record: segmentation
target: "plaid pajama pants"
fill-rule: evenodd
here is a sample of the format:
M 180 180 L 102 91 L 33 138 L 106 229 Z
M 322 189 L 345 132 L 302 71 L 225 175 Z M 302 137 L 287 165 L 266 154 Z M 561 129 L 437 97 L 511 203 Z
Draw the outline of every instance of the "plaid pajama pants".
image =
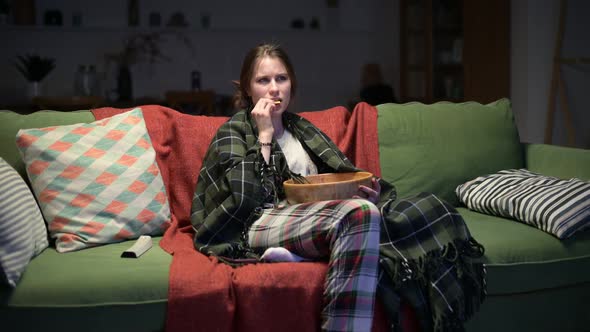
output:
M 265 209 L 261 217 L 253 223 L 249 230 L 249 244 L 252 249 L 262 251 L 270 247 L 284 247 L 291 252 L 304 258 L 315 259 L 328 258 L 328 270 L 324 295 L 324 307 L 322 313 L 322 331 L 371 331 L 378 271 L 380 224 L 381 219 L 379 209 L 369 201 L 362 199 L 348 199 L 300 204 L 274 209 Z

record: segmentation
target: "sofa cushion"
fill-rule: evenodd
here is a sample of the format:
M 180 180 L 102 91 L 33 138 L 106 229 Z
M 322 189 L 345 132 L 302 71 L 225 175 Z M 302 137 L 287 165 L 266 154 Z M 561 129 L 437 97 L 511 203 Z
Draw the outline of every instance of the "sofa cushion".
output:
M 512 219 L 520 221 L 554 235 L 561 239 L 566 238 L 578 231 L 590 225 L 590 183 L 574 178 L 567 180 L 546 176 L 531 172 L 525 169 L 511 169 L 481 176 L 460 185 L 455 189 L 460 201 L 471 210 Z
M 29 188 L 20 175 L 0 156 L 0 280 L 14 288 L 31 259 L 43 251 L 48 245 L 48 239 L 46 226 L 38 206 Z
M 483 258 L 487 271 L 487 286 L 489 295 L 514 294 L 521 294 L 543 290 L 561 288 L 566 288 L 579 284 L 590 283 L 590 231 L 586 230 L 575 234 L 570 238 L 561 240 L 543 231 L 509 219 L 487 215 L 464 208 L 457 208 L 459 212 L 464 219 L 473 237 L 485 247 L 485 254 Z
M 377 106 L 378 112 L 379 151 L 382 177 L 396 186 L 399 198 L 421 192 L 431 192 L 455 205 L 459 203 L 454 191 L 458 185 L 483 174 L 493 173 L 503 169 L 524 167 L 523 148 L 520 142 L 508 99 L 502 99 L 489 104 L 470 102 L 459 103 L 441 102 L 429 105 L 416 102 L 401 104 L 385 104 Z
M 136 238 L 144 234 L 161 235 L 169 224 L 170 212 L 163 181 L 155 157 L 155 153 L 145 125 L 141 109 L 137 109 L 96 122 L 22 130 L 17 133 L 17 143 L 27 167 L 27 173 L 48 225 L 51 237 L 56 239 L 56 247 L 59 252 L 67 252 L 103 244 Z
M 164 331 L 167 310 L 169 286 L 168 278 L 173 256 L 163 251 L 159 244 L 161 237 L 154 237 L 154 246 L 138 259 L 122 259 L 119 254 L 132 245 L 133 241 L 128 241 L 97 247 L 62 255 L 53 248 L 49 248 L 30 264 L 29 269 L 16 289 L 0 288 L 0 316 L 6 326 L 18 326 L 21 331 L 35 331 L 58 325 L 60 331 L 79 331 L 82 325 L 85 331 L 110 331 L 117 332 L 140 331 Z M 300 331 L 302 326 L 311 327 L 301 331 L 312 330 L 319 325 L 322 293 L 327 264 L 318 262 L 300 263 L 281 263 L 248 265 L 234 269 L 213 259 L 198 254 L 203 268 L 195 275 L 187 276 L 187 282 L 196 283 L 201 290 L 195 297 L 202 304 L 197 311 L 197 320 L 210 321 L 202 317 L 224 318 L 216 324 L 217 330 L 230 330 L 237 325 L 243 331 L 260 330 L 260 321 L 269 323 L 261 330 L 274 331 L 282 327 L 290 331 Z M 284 308 L 277 310 L 263 310 L 257 315 L 249 314 L 252 307 L 260 304 L 260 298 L 283 299 Z M 376 303 L 373 331 L 387 331 L 385 314 L 380 303 Z M 405 331 L 416 331 L 413 322 L 404 320 Z M 203 325 L 189 325 L 186 330 L 203 330 Z M 305 303 L 304 311 L 295 304 Z M 407 307 L 402 306 L 405 315 L 409 315 Z M 180 298 L 181 303 L 186 303 L 187 299 Z

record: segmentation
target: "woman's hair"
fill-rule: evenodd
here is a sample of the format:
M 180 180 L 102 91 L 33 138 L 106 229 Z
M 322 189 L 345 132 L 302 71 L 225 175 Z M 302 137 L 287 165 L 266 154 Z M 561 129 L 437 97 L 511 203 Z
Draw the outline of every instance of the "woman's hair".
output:
M 265 57 L 270 57 L 279 59 L 286 68 L 291 84 L 291 96 L 295 95 L 297 84 L 297 82 L 294 70 L 290 60 L 286 52 L 279 46 L 275 44 L 261 44 L 247 52 L 242 65 L 239 81 L 234 81 L 237 87 L 234 97 L 234 104 L 236 108 L 241 109 L 252 107 L 252 100 L 248 93 L 249 86 L 253 77 L 255 68 L 259 60 Z

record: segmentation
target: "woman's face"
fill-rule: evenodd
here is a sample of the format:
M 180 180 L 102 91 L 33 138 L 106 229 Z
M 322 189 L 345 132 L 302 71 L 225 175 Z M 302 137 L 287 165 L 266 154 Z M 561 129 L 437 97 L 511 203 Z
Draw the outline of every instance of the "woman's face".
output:
M 290 101 L 291 89 L 291 81 L 287 70 L 285 66 L 279 58 L 265 56 L 259 60 L 254 69 L 252 78 L 250 82 L 250 86 L 249 93 L 254 105 L 262 98 L 266 98 L 282 102 L 275 108 L 273 113 L 282 113 L 287 107 Z

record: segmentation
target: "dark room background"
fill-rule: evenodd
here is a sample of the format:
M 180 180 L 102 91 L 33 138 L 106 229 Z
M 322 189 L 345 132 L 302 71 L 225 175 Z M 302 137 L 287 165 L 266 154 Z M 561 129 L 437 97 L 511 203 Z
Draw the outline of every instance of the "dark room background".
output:
M 130 23 L 129 1 L 115 0 L 89 1 L 61 0 L 1 0 L 0 5 L 0 38 L 2 45 L 0 56 L 0 107 L 5 109 L 28 102 L 27 82 L 14 66 L 17 55 L 34 53 L 55 59 L 56 68 L 44 79 L 43 94 L 68 97 L 74 93 L 75 72 L 80 65 L 92 65 L 97 69 L 100 92 L 107 99 L 111 98 L 116 81 L 115 65 L 107 57 L 122 51 L 125 41 L 136 35 L 172 31 L 180 34 L 190 42 L 190 47 L 174 36 L 164 34 L 158 49 L 170 60 L 153 63 L 139 61 L 131 66 L 134 99 L 161 100 L 166 90 L 191 89 L 191 71 L 201 72 L 201 88 L 212 90 L 219 96 L 230 96 L 234 90 L 231 81 L 237 79 L 242 59 L 247 49 L 261 42 L 276 42 L 287 48 L 297 71 L 300 84 L 294 111 L 312 111 L 339 105 L 347 106 L 358 100 L 362 66 L 366 63 L 377 63 L 381 67 L 385 82 L 399 92 L 400 76 L 400 0 L 252 0 L 246 1 L 218 0 L 214 1 L 192 0 L 137 0 L 136 16 Z M 512 0 L 510 4 L 510 94 L 522 141 L 542 142 L 544 137 L 553 55 L 558 23 L 559 0 Z M 590 113 L 587 108 L 590 82 L 590 64 L 575 64 L 563 66 L 568 102 L 576 132 L 576 146 L 590 148 Z M 564 57 L 590 58 L 590 46 L 586 33 L 590 28 L 590 2 L 582 0 L 569 0 L 563 48 Z M 17 3 L 33 4 L 33 23 L 21 23 L 32 17 L 19 17 L 20 24 L 16 24 L 14 11 Z M 565 144 L 564 120 L 558 104 L 554 135 L 554 144 Z

